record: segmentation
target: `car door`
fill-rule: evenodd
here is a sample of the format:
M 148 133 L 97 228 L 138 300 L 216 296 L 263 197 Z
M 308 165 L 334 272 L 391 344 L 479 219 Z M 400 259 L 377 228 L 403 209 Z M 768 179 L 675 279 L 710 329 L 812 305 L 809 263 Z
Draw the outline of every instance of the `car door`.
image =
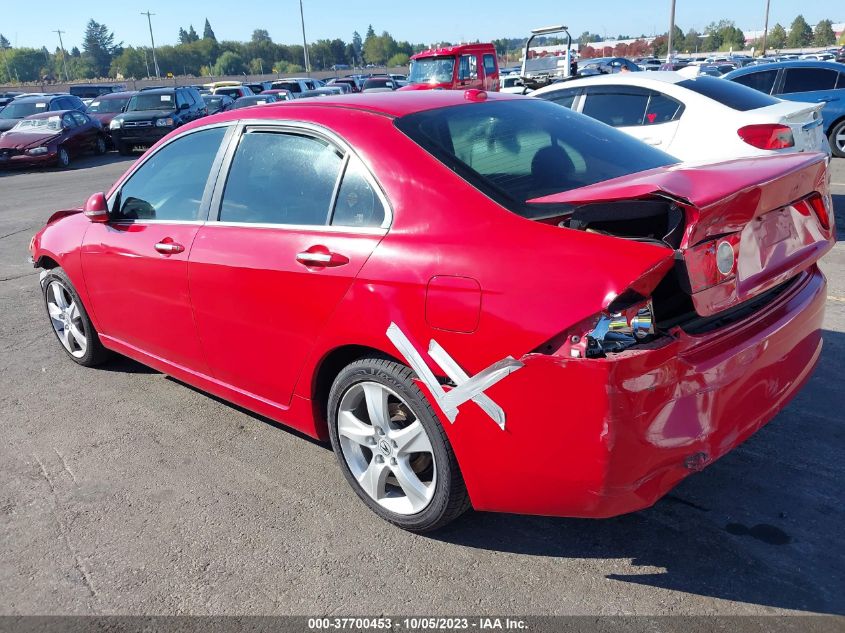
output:
M 461 54 L 458 72 L 458 85 L 460 88 L 473 89 L 482 89 L 483 83 L 479 76 L 478 67 L 479 69 L 478 57 L 476 53 Z
M 78 146 L 80 151 L 92 151 L 95 147 L 98 134 L 98 130 L 87 115 L 77 111 L 69 113 L 73 118 L 77 124 L 76 135 L 78 138 Z
M 189 260 L 189 281 L 199 334 L 214 377 L 256 398 L 285 406 L 289 403 L 301 367 L 315 340 L 385 231 L 391 215 L 382 193 L 359 159 L 337 141 L 305 129 L 262 125 L 245 127 L 237 144 L 233 143 L 221 175 L 212 203 L 212 218 L 198 233 Z
M 648 144 L 666 149 L 676 134 L 683 109 L 682 104 L 662 93 L 635 86 L 619 85 L 605 85 L 586 88 L 582 100 L 582 113 L 621 130 Z
M 85 136 L 80 134 L 80 128 L 78 123 L 73 116 L 71 112 L 65 112 L 62 116 L 62 125 L 64 137 L 63 145 L 70 155 L 74 156 L 80 154 L 84 149 Z
M 219 125 L 182 134 L 144 158 L 119 184 L 109 197 L 110 218 L 108 223 L 92 223 L 85 235 L 81 256 L 85 281 L 102 335 L 166 361 L 197 372 L 208 373 L 199 343 L 188 291 L 187 261 L 194 238 L 205 220 L 214 180 L 219 167 L 228 127 Z

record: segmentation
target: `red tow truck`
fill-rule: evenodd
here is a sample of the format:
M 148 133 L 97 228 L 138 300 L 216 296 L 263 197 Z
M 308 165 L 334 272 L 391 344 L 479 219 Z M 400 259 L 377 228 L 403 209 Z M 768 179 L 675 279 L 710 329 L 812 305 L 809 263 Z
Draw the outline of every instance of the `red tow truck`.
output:
M 445 89 L 450 90 L 481 89 L 488 91 L 499 91 L 499 70 L 496 50 L 492 43 L 476 43 L 428 49 L 411 57 L 408 84 L 399 90 Z

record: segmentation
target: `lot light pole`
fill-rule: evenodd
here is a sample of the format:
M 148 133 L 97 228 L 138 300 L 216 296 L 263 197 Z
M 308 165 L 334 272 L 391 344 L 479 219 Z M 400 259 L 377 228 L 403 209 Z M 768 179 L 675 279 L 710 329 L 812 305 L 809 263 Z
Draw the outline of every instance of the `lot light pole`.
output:
M 310 76 L 311 69 L 310 68 L 309 58 L 307 44 L 305 28 L 304 21 L 304 13 L 302 0 L 299 0 L 301 17 L 302 33 L 303 37 L 304 55 L 305 68 L 306 72 Z
M 154 69 L 156 74 L 156 78 L 160 78 L 160 71 L 157 62 L 153 32 L 151 24 L 151 16 L 156 14 L 152 14 L 149 10 L 145 12 L 141 12 L 141 15 L 146 15 L 148 19 L 148 24 L 151 38 L 152 52 L 153 61 Z
M 63 45 L 62 38 L 62 34 L 66 32 L 61 30 L 57 30 L 53 32 L 57 32 L 60 44 L 60 49 L 62 54 L 62 58 L 65 76 L 67 82 L 69 82 L 69 76 L 66 62 L 66 58 L 65 51 Z
M 767 37 L 769 17 L 770 0 L 766 0 L 766 5 L 764 25 L 764 30 L 762 39 L 761 54 L 760 52 L 761 57 L 765 56 L 766 52 L 767 42 Z
M 675 7 L 676 3 L 675 0 L 671 0 L 670 5 L 670 21 L 667 45 L 667 63 L 671 63 L 673 56 L 673 40 L 675 21 Z

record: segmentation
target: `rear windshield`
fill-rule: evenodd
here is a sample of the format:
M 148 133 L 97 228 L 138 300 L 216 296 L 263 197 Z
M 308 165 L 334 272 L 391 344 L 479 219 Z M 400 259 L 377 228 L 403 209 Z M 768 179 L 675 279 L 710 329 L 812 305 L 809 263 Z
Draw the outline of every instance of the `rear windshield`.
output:
M 779 102 L 779 100 L 756 90 L 734 82 L 707 76 L 700 76 L 696 78 L 680 81 L 677 85 L 717 101 L 730 108 L 740 111 L 748 111 L 773 105 Z
M 611 127 L 550 102 L 537 99 L 520 99 L 453 106 L 420 112 L 397 119 L 394 125 L 414 141 L 482 192 L 523 217 L 534 218 L 556 215 L 559 210 L 544 204 L 526 204 L 528 200 L 589 185 L 634 173 L 679 162 L 675 158 Z

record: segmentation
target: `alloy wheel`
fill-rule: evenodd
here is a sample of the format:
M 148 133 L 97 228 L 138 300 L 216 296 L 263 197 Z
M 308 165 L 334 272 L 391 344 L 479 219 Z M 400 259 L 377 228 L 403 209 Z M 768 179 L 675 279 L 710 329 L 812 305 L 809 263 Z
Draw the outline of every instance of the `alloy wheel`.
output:
M 431 501 L 435 491 L 437 467 L 430 439 L 423 425 L 410 407 L 396 392 L 377 382 L 367 381 L 353 384 L 341 398 L 337 418 L 337 430 L 343 457 L 352 474 L 366 494 L 386 510 L 403 515 L 415 514 L 425 509 Z
M 845 154 L 845 126 L 840 126 L 839 132 L 835 135 L 834 142 L 839 152 Z
M 60 281 L 52 280 L 46 290 L 46 301 L 48 313 L 54 330 L 61 343 L 70 354 L 76 358 L 84 357 L 88 347 L 88 342 L 82 317 L 77 304 L 68 290 Z
M 70 159 L 69 155 L 67 151 L 64 147 L 59 147 L 57 154 L 57 159 L 59 167 L 66 167 L 70 164 Z

